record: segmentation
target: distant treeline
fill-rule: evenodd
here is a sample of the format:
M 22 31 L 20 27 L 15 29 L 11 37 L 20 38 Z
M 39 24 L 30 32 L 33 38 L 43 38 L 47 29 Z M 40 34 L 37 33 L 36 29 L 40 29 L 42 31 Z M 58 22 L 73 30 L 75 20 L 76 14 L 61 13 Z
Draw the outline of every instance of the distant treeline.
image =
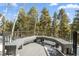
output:
M 77 31 L 79 31 L 79 12 L 77 9 L 73 20 L 73 23 L 70 24 L 69 20 L 69 16 L 67 14 L 64 9 L 60 9 L 59 12 L 54 12 L 54 15 L 51 17 L 47 8 L 43 8 L 43 10 L 39 13 L 41 14 L 39 14 L 37 9 L 34 7 L 33 7 L 29 10 L 30 11 L 26 13 L 24 9 L 22 8 L 19 9 L 19 11 L 16 23 L 15 27 L 15 31 L 19 31 L 22 32 L 20 31 L 30 32 L 28 34 L 38 35 L 42 35 L 51 36 L 62 38 L 66 40 L 70 40 L 71 39 L 71 35 L 74 30 Z M 9 22 L 8 19 L 5 23 L 4 30 L 7 31 L 11 31 L 12 30 L 13 22 Z

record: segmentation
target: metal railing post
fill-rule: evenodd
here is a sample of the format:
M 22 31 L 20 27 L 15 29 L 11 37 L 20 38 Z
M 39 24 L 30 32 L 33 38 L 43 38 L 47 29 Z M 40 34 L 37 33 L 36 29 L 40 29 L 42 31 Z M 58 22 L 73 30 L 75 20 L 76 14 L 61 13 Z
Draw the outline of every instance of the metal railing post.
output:
M 73 55 L 76 56 L 77 54 L 77 32 L 75 31 L 73 31 Z

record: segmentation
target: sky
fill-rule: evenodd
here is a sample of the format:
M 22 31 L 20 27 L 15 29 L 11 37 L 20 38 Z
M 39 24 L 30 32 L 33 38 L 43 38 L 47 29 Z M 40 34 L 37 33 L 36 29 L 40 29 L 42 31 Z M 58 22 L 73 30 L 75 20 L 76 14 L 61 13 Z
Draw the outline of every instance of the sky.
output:
M 20 8 L 25 8 L 23 9 L 27 12 L 26 13 L 31 9 L 29 8 L 33 7 L 37 8 L 39 16 L 40 14 L 41 16 L 41 12 L 44 7 L 48 9 L 50 16 L 53 17 L 54 12 L 57 12 L 58 13 L 61 8 L 65 9 L 65 11 L 69 18 L 70 23 L 72 23 L 74 16 L 75 18 L 75 13 L 77 12 L 75 12 L 78 8 L 79 10 L 79 4 L 77 3 L 25 3 L 27 4 L 21 3 L 8 3 L 10 4 L 6 3 L 0 3 L 0 13 L 2 13 L 8 20 L 13 21 L 14 21 Z

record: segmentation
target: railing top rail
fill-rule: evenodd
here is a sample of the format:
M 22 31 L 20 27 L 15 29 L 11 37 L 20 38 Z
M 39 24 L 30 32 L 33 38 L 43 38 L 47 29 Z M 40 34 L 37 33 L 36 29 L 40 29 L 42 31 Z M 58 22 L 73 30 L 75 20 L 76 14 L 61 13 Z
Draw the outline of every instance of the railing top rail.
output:
M 31 37 L 20 38 L 15 40 L 14 41 L 10 43 L 6 43 L 6 45 L 16 45 L 18 47 L 24 44 L 25 43 L 31 42 L 32 41 L 36 39 L 36 37 L 35 36 L 31 36 Z
M 48 41 L 48 39 L 52 41 L 54 40 L 55 41 L 60 44 L 64 45 L 68 45 L 66 46 L 71 45 L 72 45 L 72 43 L 59 38 L 50 37 L 46 36 L 30 36 L 28 37 L 20 38 L 15 40 L 11 43 L 7 44 L 8 45 L 14 45 L 19 46 L 27 42 L 28 44 L 28 42 L 33 41 L 38 38 L 46 38 Z
M 63 39 L 59 38 L 57 38 L 49 36 L 36 36 L 40 38 L 45 38 L 49 39 L 53 41 L 54 40 L 62 44 L 72 44 L 72 42 L 69 42 Z

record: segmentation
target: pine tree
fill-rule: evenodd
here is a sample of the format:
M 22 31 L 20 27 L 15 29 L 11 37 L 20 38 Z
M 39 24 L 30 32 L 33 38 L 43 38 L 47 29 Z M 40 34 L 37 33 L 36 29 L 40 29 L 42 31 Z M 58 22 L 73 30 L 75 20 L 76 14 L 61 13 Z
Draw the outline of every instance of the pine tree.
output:
M 58 37 L 58 33 L 59 35 L 58 31 L 59 33 L 59 23 L 58 25 L 59 21 L 58 23 L 57 13 L 55 11 L 53 18 L 53 35 L 54 37 Z
M 40 19 L 40 25 L 41 25 L 40 29 L 42 32 L 42 34 L 46 35 L 50 35 L 51 33 L 50 34 L 50 29 L 51 19 L 48 11 L 45 7 L 42 11 L 42 13 Z
M 79 10 L 77 10 L 76 13 L 75 17 L 73 21 L 72 27 L 72 31 L 79 31 L 79 26 L 78 28 L 79 24 Z
M 31 32 L 35 34 L 34 35 L 36 34 L 36 26 L 37 28 L 36 24 L 38 19 L 38 13 L 36 8 L 34 7 L 32 7 L 28 13 L 29 25 L 29 31 L 33 31 Z
M 7 32 L 11 32 L 12 31 L 13 23 L 13 22 L 6 20 L 5 19 L 4 30 Z
M 58 16 L 60 20 L 60 26 L 59 24 L 60 28 L 59 26 L 60 32 L 59 34 L 61 38 L 68 40 L 70 35 L 70 30 L 71 32 L 70 27 L 68 21 L 68 19 L 67 14 L 66 14 L 64 9 L 62 9 L 59 11 L 59 15 Z
M 25 31 L 25 25 L 24 25 L 26 22 L 26 14 L 24 9 L 22 8 L 20 8 L 19 11 L 18 17 L 15 28 L 16 32 L 17 30 L 21 31 Z

